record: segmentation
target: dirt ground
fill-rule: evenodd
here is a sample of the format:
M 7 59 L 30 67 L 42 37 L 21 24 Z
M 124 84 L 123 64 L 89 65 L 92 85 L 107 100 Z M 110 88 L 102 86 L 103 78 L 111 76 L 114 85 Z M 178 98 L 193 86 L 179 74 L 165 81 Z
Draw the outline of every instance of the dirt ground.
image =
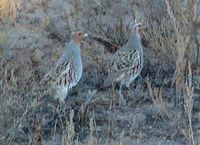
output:
M 0 144 L 7 145 L 112 145 L 200 145 L 200 62 L 199 58 L 200 40 L 200 2 L 187 0 L 185 2 L 169 0 L 66 0 L 20 0 L 12 1 L 1 0 L 0 5 L 0 85 Z M 70 92 L 66 99 L 64 104 L 59 104 L 59 100 L 54 100 L 50 93 L 46 93 L 47 86 L 40 85 L 40 81 L 56 61 L 65 49 L 65 44 L 70 40 L 71 32 L 80 30 L 89 33 L 94 37 L 83 40 L 81 47 L 81 52 L 84 70 L 81 80 Z M 141 35 L 144 52 L 144 66 L 140 76 L 131 84 L 131 91 L 124 87 L 123 91 L 125 104 L 122 104 L 118 94 L 119 82 L 112 86 L 101 89 L 108 73 L 107 65 L 109 60 L 119 47 L 125 44 L 129 36 L 130 28 L 135 19 L 145 25 L 145 36 Z

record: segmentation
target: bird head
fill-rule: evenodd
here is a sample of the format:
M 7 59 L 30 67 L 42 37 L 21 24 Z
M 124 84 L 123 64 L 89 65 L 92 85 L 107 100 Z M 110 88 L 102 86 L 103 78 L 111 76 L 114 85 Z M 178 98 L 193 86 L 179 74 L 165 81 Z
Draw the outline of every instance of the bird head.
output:
M 83 38 L 88 37 L 88 34 L 86 33 L 84 33 L 80 31 L 76 32 L 72 32 L 72 38 L 76 44 L 77 43 L 79 46 Z
M 138 32 L 142 32 L 143 34 L 144 30 L 144 27 L 142 23 L 136 23 L 133 27 L 133 31 Z
M 141 23 L 136 23 L 133 27 L 132 31 L 135 33 L 141 34 L 146 38 L 147 38 L 145 33 L 144 30 L 145 28 L 143 24 Z

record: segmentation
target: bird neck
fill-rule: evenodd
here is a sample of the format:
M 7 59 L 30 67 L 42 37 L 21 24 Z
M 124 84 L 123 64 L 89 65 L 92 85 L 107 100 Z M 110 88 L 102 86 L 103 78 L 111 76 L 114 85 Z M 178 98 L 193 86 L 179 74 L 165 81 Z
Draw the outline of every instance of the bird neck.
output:
M 128 41 L 129 44 L 133 47 L 138 47 L 138 45 L 141 45 L 141 42 L 139 33 L 135 31 L 133 31 L 132 33 L 131 31 L 130 37 Z
M 72 52 L 76 54 L 80 54 L 80 45 L 78 44 L 73 40 L 71 40 L 70 43 L 67 44 L 67 46 L 68 52 Z
M 76 43 L 76 46 L 77 44 L 79 48 L 82 40 L 82 38 L 81 37 L 73 36 L 72 40 Z
M 73 40 L 76 45 L 80 48 L 80 41 L 75 39 Z
M 76 39 L 72 39 L 71 41 L 73 45 L 74 44 L 79 50 L 80 48 L 80 42 L 75 40 Z

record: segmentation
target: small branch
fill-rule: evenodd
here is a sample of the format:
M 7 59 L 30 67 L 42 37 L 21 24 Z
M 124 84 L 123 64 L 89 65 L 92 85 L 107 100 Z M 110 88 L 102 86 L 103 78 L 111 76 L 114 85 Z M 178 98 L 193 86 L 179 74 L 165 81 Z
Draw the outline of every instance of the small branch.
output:
M 121 47 L 121 46 L 118 45 L 111 42 L 112 41 L 108 39 L 104 37 L 104 39 L 102 36 L 98 36 L 94 34 L 90 34 L 91 36 L 90 35 L 91 39 L 93 39 L 98 42 L 104 45 L 105 45 L 107 50 L 112 53 L 116 51 L 117 49 Z

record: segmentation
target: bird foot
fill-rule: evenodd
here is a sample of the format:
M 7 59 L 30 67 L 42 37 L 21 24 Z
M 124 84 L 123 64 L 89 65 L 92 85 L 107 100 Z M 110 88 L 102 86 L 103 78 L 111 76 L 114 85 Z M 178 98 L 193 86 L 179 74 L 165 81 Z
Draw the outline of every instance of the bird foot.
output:
M 126 106 L 126 101 L 124 97 L 124 96 L 120 90 L 119 93 L 119 101 L 118 99 L 119 106 Z
M 133 95 L 134 91 L 132 90 L 130 86 L 128 88 L 129 94 Z

